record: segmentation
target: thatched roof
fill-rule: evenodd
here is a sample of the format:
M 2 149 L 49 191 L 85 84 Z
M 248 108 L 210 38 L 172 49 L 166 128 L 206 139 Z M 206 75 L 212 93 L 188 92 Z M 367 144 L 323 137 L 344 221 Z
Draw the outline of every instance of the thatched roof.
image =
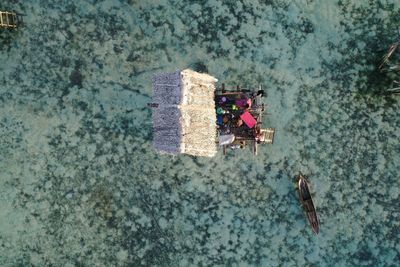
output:
M 216 138 L 216 115 L 214 98 L 215 86 L 217 79 L 207 74 L 203 74 L 187 69 L 185 70 L 167 74 L 158 74 L 153 77 L 153 103 L 158 104 L 153 110 L 154 138 L 154 146 L 156 150 L 163 153 L 174 154 L 184 153 L 197 156 L 205 156 L 212 157 L 217 153 Z

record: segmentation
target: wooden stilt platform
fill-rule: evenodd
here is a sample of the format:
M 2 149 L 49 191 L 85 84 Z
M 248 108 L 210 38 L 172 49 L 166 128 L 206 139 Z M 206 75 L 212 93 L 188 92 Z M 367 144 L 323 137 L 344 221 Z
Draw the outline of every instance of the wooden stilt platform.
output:
M 0 11 L 0 28 L 17 28 L 18 24 L 18 18 L 16 13 L 14 12 Z

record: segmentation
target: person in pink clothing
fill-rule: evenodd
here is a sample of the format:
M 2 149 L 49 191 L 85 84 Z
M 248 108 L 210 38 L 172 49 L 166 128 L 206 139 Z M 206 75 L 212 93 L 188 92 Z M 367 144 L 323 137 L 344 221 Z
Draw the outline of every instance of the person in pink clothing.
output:
M 244 95 L 243 94 L 241 98 L 236 100 L 235 103 L 235 105 L 242 109 L 247 109 L 251 108 L 252 101 L 251 100 L 251 99 Z

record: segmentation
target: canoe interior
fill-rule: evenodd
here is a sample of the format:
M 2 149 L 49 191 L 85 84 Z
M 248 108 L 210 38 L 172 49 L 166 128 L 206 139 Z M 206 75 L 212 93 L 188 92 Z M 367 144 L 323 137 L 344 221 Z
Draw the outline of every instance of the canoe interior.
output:
M 314 232 L 317 234 L 319 233 L 319 224 L 317 215 L 315 207 L 310 193 L 308 184 L 305 178 L 301 175 L 299 175 L 299 179 L 298 186 L 300 199 L 307 216 L 307 218 Z

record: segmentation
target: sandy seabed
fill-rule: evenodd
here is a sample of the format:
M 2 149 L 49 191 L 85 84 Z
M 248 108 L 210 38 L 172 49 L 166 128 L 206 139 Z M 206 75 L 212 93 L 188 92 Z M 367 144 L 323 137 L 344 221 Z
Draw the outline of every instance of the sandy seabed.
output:
M 5 0 L 0 5 L 1 10 L 14 10 L 22 14 L 24 24 L 16 31 L 0 30 L 0 266 L 396 266 L 400 261 L 400 188 L 400 135 L 399 98 L 376 95 L 382 88 L 376 67 L 385 50 L 397 39 L 400 22 L 400 1 L 327 1 L 300 0 L 262 1 L 95 1 Z M 174 157 L 156 154 L 152 147 L 151 111 L 145 105 L 151 101 L 151 76 L 159 72 L 170 72 L 187 67 L 209 73 L 228 85 L 263 86 L 267 93 L 267 112 L 263 124 L 277 129 L 275 143 L 271 146 L 260 147 L 259 156 L 254 158 L 250 151 L 231 151 L 227 157 L 197 158 L 185 155 Z M 295 178 L 299 171 L 308 174 L 320 220 L 321 233 L 316 237 L 307 223 L 297 196 Z

